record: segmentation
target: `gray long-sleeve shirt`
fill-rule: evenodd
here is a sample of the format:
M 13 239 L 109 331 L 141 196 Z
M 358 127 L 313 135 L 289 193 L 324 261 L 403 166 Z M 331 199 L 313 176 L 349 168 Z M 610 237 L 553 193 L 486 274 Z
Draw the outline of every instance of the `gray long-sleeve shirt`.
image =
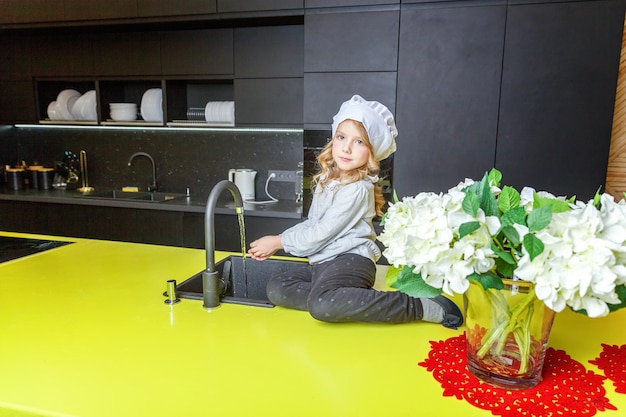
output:
M 374 193 L 372 179 L 367 178 L 350 184 L 342 185 L 337 181 L 332 181 L 324 187 L 322 192 L 319 185 L 314 194 L 312 204 L 309 212 L 308 219 L 284 231 L 280 237 L 285 251 L 295 256 L 308 257 L 310 264 L 318 263 L 330 260 L 343 253 L 355 253 L 368 258 L 375 262 L 380 258 L 381 252 L 375 242 L 376 234 L 371 221 L 375 217 Z

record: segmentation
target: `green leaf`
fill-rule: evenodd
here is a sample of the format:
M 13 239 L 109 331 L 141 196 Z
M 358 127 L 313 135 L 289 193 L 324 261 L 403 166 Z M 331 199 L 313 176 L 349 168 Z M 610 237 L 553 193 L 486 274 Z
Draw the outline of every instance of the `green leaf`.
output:
M 397 192 L 394 188 L 393 193 L 393 201 L 394 203 L 398 203 L 400 201 L 397 195 Z
M 519 192 L 512 187 L 508 186 L 504 186 L 498 198 L 498 208 L 502 213 L 506 213 L 512 209 L 519 207 L 521 201 L 521 197 Z
M 599 187 L 596 192 L 593 199 L 593 204 L 599 211 L 601 208 L 601 195 L 600 190 L 601 192 L 601 187 Z
M 496 258 L 496 269 L 498 273 L 502 276 L 508 277 L 512 277 L 517 266 L 517 263 L 513 264 L 511 264 L 505 261 L 501 258 Z
M 506 226 L 501 229 L 501 231 L 504 236 L 509 242 L 512 247 L 518 247 L 520 243 L 520 239 L 519 234 L 515 228 L 511 226 Z
M 421 274 L 414 274 L 411 267 L 404 267 L 398 276 L 396 282 L 390 287 L 395 288 L 404 293 L 417 298 L 430 298 L 435 297 L 441 294 L 442 290 L 429 285 L 422 279 Z
M 626 285 L 619 285 L 621 286 L 617 286 L 615 290 L 621 302 L 620 304 L 607 304 L 610 312 L 613 312 L 625 307 L 626 307 Z
M 459 230 L 459 238 L 461 239 L 465 236 L 470 234 L 476 230 L 480 228 L 480 223 L 476 221 L 472 221 L 474 222 L 467 222 L 460 225 Z
M 385 277 L 387 285 L 391 287 L 396 281 L 398 276 L 402 270 L 404 268 L 398 268 L 392 265 L 388 269 Z
M 490 271 L 480 274 L 476 273 L 470 274 L 467 278 L 474 281 L 479 282 L 485 291 L 491 288 L 495 289 L 500 290 L 504 288 L 501 278 L 496 274 Z
M 466 193 L 471 192 L 475 193 L 478 197 L 479 201 L 479 206 L 487 216 L 498 216 L 498 210 L 497 201 L 491 190 L 487 173 L 483 177 L 480 182 L 476 182 L 467 187 L 465 190 Z
M 500 184 L 502 179 L 502 175 L 500 171 L 495 168 L 492 168 L 489 173 L 488 176 L 488 181 L 493 185 L 500 188 Z
M 552 218 L 552 206 L 544 206 L 535 209 L 530 212 L 527 219 L 528 227 L 531 232 L 535 232 L 541 230 L 547 226 L 550 222 Z
M 533 208 L 547 207 L 551 207 L 551 211 L 554 213 L 566 212 L 571 210 L 570 204 L 575 202 L 575 197 L 571 197 L 566 200 L 557 199 L 549 197 L 540 197 L 535 191 L 533 202 Z
M 501 223 L 502 227 L 511 226 L 515 224 L 526 225 L 526 213 L 524 207 L 519 207 L 513 208 L 505 213 L 501 217 Z
M 462 205 L 464 212 L 476 218 L 478 212 L 479 204 L 479 198 L 475 193 L 471 191 L 467 191 L 463 200 Z
M 544 245 L 542 241 L 534 235 L 529 233 L 524 236 L 523 245 L 529 254 L 531 261 L 535 259 L 534 258 L 542 253 L 544 249 Z
M 493 244 L 492 243 L 491 248 L 496 255 L 505 262 L 514 265 L 517 263 L 516 261 L 513 257 L 510 252 L 500 249 L 497 245 Z

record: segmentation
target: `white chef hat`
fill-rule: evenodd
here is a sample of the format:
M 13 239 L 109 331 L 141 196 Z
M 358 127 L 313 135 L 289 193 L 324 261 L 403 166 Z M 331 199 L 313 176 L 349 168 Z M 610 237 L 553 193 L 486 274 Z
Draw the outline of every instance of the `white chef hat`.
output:
M 335 134 L 338 126 L 343 120 L 349 119 L 361 122 L 364 126 L 367 132 L 373 149 L 374 157 L 379 161 L 386 158 L 396 151 L 396 146 L 395 139 L 398 134 L 393 115 L 387 107 L 376 101 L 368 101 L 358 95 L 354 95 L 351 99 L 343 103 L 340 108 L 338 113 L 333 117 L 332 130 L 333 138 Z

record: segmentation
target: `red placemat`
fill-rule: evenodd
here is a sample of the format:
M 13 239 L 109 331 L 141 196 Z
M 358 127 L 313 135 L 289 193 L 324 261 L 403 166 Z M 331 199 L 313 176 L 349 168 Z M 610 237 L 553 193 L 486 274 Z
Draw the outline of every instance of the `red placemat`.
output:
M 602 344 L 603 349 L 598 358 L 597 358 L 588 362 L 595 365 L 604 372 L 605 376 L 613 382 L 616 392 L 626 394 L 626 345 L 620 345 L 622 346 Z
M 506 417 L 529 416 L 594 416 L 597 411 L 618 410 L 609 401 L 602 383 L 605 377 L 586 370 L 583 365 L 573 359 L 562 350 L 548 348 L 544 365 L 542 382 L 535 387 L 527 390 L 510 390 L 493 387 L 480 381 L 467 370 L 465 334 L 442 341 L 430 341 L 431 347 L 428 357 L 418 365 L 425 367 L 442 386 L 444 396 L 453 396 L 460 400 L 463 399 L 475 407 L 490 411 L 493 415 Z

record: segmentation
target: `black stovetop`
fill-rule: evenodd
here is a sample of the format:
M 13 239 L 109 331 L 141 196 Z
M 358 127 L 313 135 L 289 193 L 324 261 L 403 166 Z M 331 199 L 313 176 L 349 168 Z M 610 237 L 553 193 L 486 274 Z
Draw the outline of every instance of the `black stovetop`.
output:
M 73 242 L 68 242 L 48 240 L 12 237 L 0 236 L 0 262 L 3 262 L 19 258 L 25 256 L 41 252 L 68 244 Z

